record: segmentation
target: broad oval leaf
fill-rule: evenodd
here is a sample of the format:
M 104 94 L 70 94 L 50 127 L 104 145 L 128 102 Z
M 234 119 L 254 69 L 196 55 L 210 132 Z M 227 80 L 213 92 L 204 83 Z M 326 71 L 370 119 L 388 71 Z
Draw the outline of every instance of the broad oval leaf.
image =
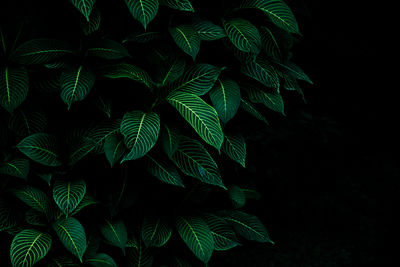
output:
M 226 123 L 234 117 L 240 105 L 241 96 L 240 91 L 238 84 L 234 81 L 228 78 L 221 78 L 223 79 L 218 79 L 214 87 L 209 93 L 212 103 L 220 118 L 223 123 Z
M 149 155 L 146 155 L 147 159 L 146 164 L 147 169 L 150 173 L 161 181 L 165 183 L 182 187 L 184 187 L 182 180 L 175 166 L 170 163 L 165 162 L 157 159 Z
M 83 32 L 86 36 L 91 34 L 95 32 L 99 29 L 101 23 L 101 19 L 102 19 L 99 9 L 94 8 L 96 9 L 93 9 L 89 17 L 89 21 L 84 21 L 81 23 L 81 27 Z
M 239 245 L 238 240 L 232 228 L 226 221 L 219 217 L 215 215 L 211 214 L 205 214 L 201 216 L 207 224 L 211 231 L 214 240 L 215 246 L 215 251 L 222 251 L 230 249 Z
M 225 135 L 225 139 L 223 144 L 222 147 L 222 151 L 229 157 L 240 164 L 244 167 L 245 167 L 246 162 L 246 144 L 244 139 L 242 135 L 238 134 L 233 134 L 231 135 Z
M 12 190 L 12 193 L 18 198 L 26 204 L 32 208 L 47 215 L 49 219 L 52 213 L 52 206 L 50 200 L 46 194 L 42 191 L 34 187 L 28 185 L 24 185 L 26 186 L 19 187 Z
M 272 32 L 266 27 L 261 27 L 260 29 L 260 33 L 263 45 L 263 48 L 266 53 L 267 56 L 276 60 L 282 60 L 283 56 L 279 45 L 277 40 Z
M 82 65 L 75 67 L 70 67 L 64 70 L 61 74 L 60 80 L 61 90 L 61 97 L 65 104 L 67 104 L 69 109 L 72 103 L 76 102 L 81 101 L 88 95 L 92 88 L 95 82 L 96 76 L 90 67 Z
M 246 8 L 258 9 L 264 12 L 271 20 L 275 25 L 291 33 L 296 33 L 300 35 L 297 21 L 291 10 L 285 2 L 281 0 L 245 0 L 240 6 L 241 9 Z
M 124 141 L 127 147 L 131 151 L 122 159 L 121 163 L 124 161 L 137 159 L 143 157 L 155 144 L 158 138 L 160 127 L 160 120 L 158 115 L 153 112 L 147 113 L 140 111 L 133 111 L 125 114 L 122 120 L 120 128 L 121 133 L 124 137 Z
M 200 20 L 195 22 L 193 26 L 201 40 L 210 41 L 217 40 L 226 37 L 226 34 L 224 30 L 221 26 L 219 26 L 208 20 Z
M 207 263 L 210 259 L 215 246 L 213 237 L 210 229 L 206 223 L 202 218 L 193 216 L 186 217 L 178 216 L 175 221 L 177 230 L 179 234 L 183 240 L 196 257 L 202 261 L 202 262 Z
M 241 208 L 245 205 L 246 201 L 246 197 L 244 192 L 239 186 L 235 185 L 231 186 L 230 186 L 228 190 L 228 194 L 230 198 L 234 208 Z
M 29 267 L 34 265 L 40 260 L 46 256 L 50 249 L 52 242 L 51 236 L 47 233 L 43 233 L 39 231 L 32 229 L 25 229 L 18 233 L 13 239 L 11 244 L 10 253 L 11 263 L 13 267 Z
M 186 137 L 182 137 L 181 141 L 178 148 L 174 154 L 172 155 L 172 159 L 176 165 L 180 168 L 181 171 L 187 175 L 194 177 L 205 183 L 210 184 L 216 185 L 226 189 L 222 181 L 221 177 L 220 172 L 217 165 L 213 159 L 201 143 L 193 139 Z
M 21 152 L 34 161 L 47 166 L 59 166 L 62 164 L 59 160 L 59 154 L 58 150 L 59 150 L 57 142 L 56 137 L 52 135 L 44 133 L 36 133 L 25 138 L 16 146 Z
M 96 0 L 70 0 L 70 1 L 79 11 L 86 19 L 89 22 L 90 15 L 93 9 L 94 3 L 95 5 Z
M 26 98 L 28 94 L 29 84 L 29 79 L 27 70 L 23 67 L 0 67 L 0 105 L 9 112 L 12 113 Z
M 69 181 L 65 181 L 61 179 L 57 179 L 54 184 L 53 189 L 53 198 L 55 202 L 61 210 L 66 216 L 70 215 L 80 203 L 85 195 L 86 191 L 86 184 L 84 180 Z
M 75 256 L 82 262 L 82 259 L 85 252 L 87 243 L 86 242 L 86 236 L 85 231 L 81 223 L 76 219 L 72 217 L 67 217 L 69 218 L 64 218 L 60 219 L 53 223 L 53 228 L 55 231 L 61 242 L 65 247 L 69 251 Z
M 152 252 L 151 254 L 151 249 L 144 247 L 141 241 L 141 240 L 136 244 L 138 245 L 134 247 L 128 251 L 127 260 L 128 266 L 137 267 L 149 267 L 153 266 L 153 264 L 154 258 Z
M 176 57 L 171 57 L 164 61 L 159 68 L 157 68 L 155 75 L 155 80 L 158 82 L 160 86 L 164 86 L 165 84 L 173 82 L 180 78 L 184 72 L 186 64 L 185 59 L 181 56 L 174 56 Z
M 47 222 L 47 220 L 43 213 L 36 211 L 38 210 L 33 209 L 29 209 L 25 214 L 25 218 L 26 222 L 32 225 L 39 226 L 46 226 Z
M 152 87 L 152 81 L 150 75 L 144 70 L 136 66 L 126 63 L 118 63 L 120 64 L 109 65 L 101 68 L 100 70 L 103 75 L 108 78 L 128 78 L 132 80 L 137 81 L 144 84 L 147 87 L 151 89 Z
M 30 163 L 28 159 L 20 158 L 15 158 L 6 162 L 0 163 L 0 173 L 3 174 L 9 175 L 14 177 L 21 178 L 26 180 L 29 172 L 30 167 Z
M 107 39 L 102 39 L 94 42 L 90 46 L 87 50 L 87 53 L 92 56 L 98 57 L 111 60 L 114 59 L 120 59 L 126 57 L 130 57 L 129 52 L 119 43 L 113 40 Z
M 194 9 L 190 1 L 191 0 L 160 0 L 160 4 L 163 5 L 170 7 L 170 8 L 182 11 L 185 11 L 194 12 Z
M 9 202 L 2 198 L 0 198 L 0 232 L 3 231 L 10 229 L 16 226 L 18 222 L 15 216 L 14 216 L 12 207 L 11 207 Z
M 157 0 L 124 0 L 127 5 L 128 8 L 134 18 L 140 22 L 143 26 L 146 31 L 146 29 L 148 24 L 154 19 L 157 14 L 159 6 L 159 1 Z
M 26 65 L 35 64 L 42 64 L 50 62 L 63 56 L 73 54 L 73 51 L 68 44 L 63 41 L 52 39 L 40 38 L 42 39 L 34 39 L 26 42 L 17 47 L 14 51 L 10 56 L 11 60 L 17 63 Z
M 260 53 L 261 45 L 261 37 L 257 28 L 247 20 L 239 18 L 235 18 L 228 21 L 224 21 L 224 25 L 225 31 L 228 37 L 235 46 L 235 47 L 244 52 L 248 52 L 256 54 Z
M 200 96 L 205 94 L 211 90 L 220 74 L 222 69 L 218 67 L 208 64 L 202 63 L 200 64 L 196 64 L 187 69 L 181 77 L 175 82 L 170 86 L 172 91 L 181 91 L 187 93 L 196 94 L 194 95 Z
M 200 49 L 200 45 L 201 41 L 200 37 L 192 25 L 183 24 L 175 27 L 169 28 L 169 32 L 175 42 L 182 51 L 191 56 L 193 60 L 194 61 Z
M 159 218 L 151 217 L 144 217 L 142 224 L 141 234 L 143 241 L 147 247 L 162 247 L 170 238 L 172 234 L 172 229 L 166 222 Z
M 178 110 L 178 111 L 183 117 L 194 129 L 205 142 L 215 147 L 219 151 L 222 145 L 223 140 L 224 136 L 217 113 L 213 107 L 212 107 L 203 100 L 200 97 L 190 93 L 180 92 L 173 92 L 167 97 L 167 101 L 174 107 Z
M 14 112 L 11 117 L 9 123 L 9 128 L 13 131 L 18 135 L 22 137 L 25 137 L 32 134 L 36 133 L 43 132 L 47 124 L 47 119 L 43 111 L 40 110 L 20 108 Z
M 264 226 L 258 218 L 254 215 L 248 214 L 244 212 L 235 210 L 233 211 L 221 211 L 220 216 L 233 226 L 236 232 L 248 240 L 260 242 L 269 242 L 273 244 L 274 242 L 270 239 L 269 235 Z
M 253 61 L 241 66 L 241 72 L 246 75 L 258 81 L 264 85 L 273 88 L 278 91 L 280 86 L 278 74 L 277 73 L 273 66 L 267 62 L 263 61 Z
M 111 166 L 112 168 L 115 164 L 116 163 L 120 161 L 120 160 L 127 151 L 126 147 L 125 146 L 123 137 L 119 134 L 111 134 L 113 135 L 107 137 L 105 140 L 104 147 L 104 151 L 107 159 Z
M 85 259 L 85 263 L 87 263 L 95 267 L 117 267 L 117 265 L 115 261 L 107 254 L 103 253 L 99 253 L 92 255 Z
M 105 223 L 100 226 L 100 230 L 105 239 L 112 245 L 116 246 L 122 249 L 125 254 L 125 249 L 127 241 L 127 230 L 124 222 L 121 220 L 110 222 L 112 221 L 105 220 Z

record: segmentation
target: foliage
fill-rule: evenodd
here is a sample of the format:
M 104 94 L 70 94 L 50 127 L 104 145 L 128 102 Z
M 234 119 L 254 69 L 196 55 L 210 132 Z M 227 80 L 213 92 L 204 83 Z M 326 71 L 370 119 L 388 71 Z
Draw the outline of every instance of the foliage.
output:
M 10 24 L 0 25 L 0 134 L 1 138 L 0 189 L 0 230 L 11 235 L 10 260 L 12 266 L 32 266 L 38 262 L 56 266 L 188 266 L 211 263 L 213 253 L 234 248 L 247 240 L 274 244 L 260 218 L 243 210 L 249 199 L 259 198 L 258 190 L 242 179 L 227 176 L 228 168 L 246 168 L 246 137 L 241 130 L 249 122 L 265 126 L 267 115 L 284 114 L 283 90 L 296 90 L 303 95 L 297 80 L 312 82 L 301 69 L 291 61 L 291 49 L 294 42 L 301 35 L 292 10 L 281 0 L 206 1 L 134 0 L 119 1 L 64 0 L 65 17 L 55 22 L 47 21 L 56 31 L 43 32 L 24 24 L 16 29 Z M 47 3 L 49 14 L 56 14 L 58 5 Z M 29 30 L 40 33 L 28 36 Z M 39 3 L 35 10 L 44 11 Z M 251 115 L 261 121 L 251 120 Z

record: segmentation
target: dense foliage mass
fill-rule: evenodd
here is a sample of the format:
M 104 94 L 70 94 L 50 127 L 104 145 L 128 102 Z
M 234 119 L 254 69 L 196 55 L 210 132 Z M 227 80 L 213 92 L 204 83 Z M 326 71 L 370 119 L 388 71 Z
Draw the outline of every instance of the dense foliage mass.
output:
M 246 167 L 246 143 L 242 131 L 251 115 L 260 120 L 260 125 L 268 124 L 265 117 L 268 112 L 284 113 L 283 90 L 293 90 L 303 94 L 296 80 L 311 81 L 303 71 L 291 61 L 291 49 L 294 42 L 301 35 L 295 18 L 289 6 L 281 0 L 209 1 L 175 0 L 127 0 L 121 1 L 65 0 L 48 4 L 46 11 L 55 21 L 45 21 L 39 16 L 30 18 L 29 23 L 4 23 L 0 29 L 0 133 L 1 137 L 0 190 L 0 231 L 10 234 L 9 253 L 12 266 L 31 266 L 37 263 L 53 266 L 187 266 L 212 263 L 212 252 L 228 250 L 241 244 L 241 239 L 274 244 L 259 218 L 244 211 L 245 200 L 259 198 L 259 192 L 243 177 L 224 176 L 224 170 Z M 37 4 L 35 12 L 43 7 Z

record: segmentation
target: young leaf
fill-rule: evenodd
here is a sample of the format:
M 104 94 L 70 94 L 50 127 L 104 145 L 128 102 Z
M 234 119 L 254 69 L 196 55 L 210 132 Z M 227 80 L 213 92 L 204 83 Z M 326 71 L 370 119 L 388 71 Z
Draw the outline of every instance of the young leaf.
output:
M 12 113 L 26 98 L 28 93 L 29 85 L 29 79 L 27 70 L 23 67 L 0 67 L 0 105 L 9 112 Z
M 226 37 L 226 35 L 224 29 L 208 20 L 199 20 L 194 23 L 194 28 L 201 40 L 210 41 L 217 40 Z
M 223 123 L 226 123 L 234 117 L 240 105 L 241 96 L 240 91 L 238 84 L 234 81 L 228 78 L 221 78 L 223 79 L 218 79 L 215 85 L 209 94 L 214 107 Z
M 146 31 L 147 26 L 155 17 L 158 11 L 159 5 L 159 1 L 157 0 L 124 0 L 129 10 L 134 18 L 140 22 L 143 26 Z
M 275 25 L 291 33 L 295 33 L 300 34 L 299 31 L 298 24 L 291 10 L 284 1 L 280 0 L 246 0 L 240 5 L 240 9 L 250 8 L 254 9 L 258 9 L 264 12 L 271 20 Z
M 160 0 L 160 5 L 164 5 L 176 10 L 185 11 L 194 12 L 194 9 L 191 4 L 190 0 Z
M 131 151 L 122 159 L 121 163 L 127 160 L 132 160 L 140 158 L 144 156 L 155 144 L 158 138 L 160 127 L 160 120 L 157 114 L 153 112 L 147 113 L 140 111 L 133 111 L 125 114 L 122 120 L 120 128 L 121 133 L 124 137 L 124 141 L 127 147 Z
M 44 192 L 38 189 L 28 185 L 26 185 L 12 190 L 12 193 L 18 198 L 26 204 L 32 208 L 36 210 L 45 214 L 49 219 L 51 216 L 52 210 L 52 206 L 50 200 Z
M 107 39 L 102 39 L 95 42 L 87 49 L 87 53 L 92 56 L 98 57 L 111 60 L 114 59 L 120 59 L 126 57 L 130 57 L 129 52 L 122 45 L 117 42 L 113 40 Z
M 100 70 L 103 75 L 108 78 L 128 78 L 132 80 L 137 81 L 144 84 L 146 86 L 151 89 L 152 87 L 152 81 L 150 75 L 144 70 L 140 68 L 130 64 L 126 63 L 118 63 L 120 64 L 109 65 L 101 68 Z
M 51 62 L 63 56 L 68 55 L 72 55 L 73 51 L 69 45 L 63 41 L 52 39 L 40 38 L 42 39 L 34 39 L 26 42 L 17 47 L 10 56 L 11 60 L 19 64 L 27 65 L 36 64 L 42 64 Z
M 225 31 L 228 37 L 235 46 L 235 47 L 244 52 L 248 52 L 256 54 L 260 53 L 261 43 L 261 38 L 258 29 L 252 24 L 248 21 L 240 18 L 236 18 L 228 21 L 224 21 L 224 25 Z
M 279 82 L 279 78 L 276 71 L 275 70 L 272 65 L 267 62 L 263 61 L 256 61 L 258 62 L 252 61 L 254 62 L 249 62 L 248 64 L 244 65 L 241 66 L 241 72 L 246 75 L 260 82 L 266 86 L 269 87 L 273 88 L 278 91 L 279 89 L 280 84 Z
M 172 229 L 166 222 L 159 218 L 149 217 L 144 217 L 142 224 L 141 235 L 146 247 L 162 247 L 170 238 L 172 234 Z
M 215 251 L 222 251 L 230 249 L 239 245 L 239 243 L 234 231 L 231 227 L 226 221 L 219 217 L 215 215 L 211 214 L 204 214 L 202 217 L 207 224 L 211 231 L 214 240 L 215 246 Z
M 100 226 L 100 230 L 105 239 L 113 245 L 118 247 L 122 249 L 125 254 L 125 250 L 127 239 L 127 230 L 125 225 L 123 221 L 121 220 L 113 222 L 106 220 L 105 219 L 105 223 Z
M 169 32 L 175 42 L 182 51 L 191 56 L 193 60 L 194 61 L 200 49 L 200 47 L 201 39 L 192 25 L 188 25 L 184 24 L 175 27 L 169 28 Z
M 239 186 L 235 185 L 233 185 L 228 189 L 228 193 L 234 208 L 241 208 L 245 205 L 246 199 L 245 193 L 242 190 Z
M 226 189 L 222 182 L 220 173 L 217 165 L 213 159 L 207 151 L 202 144 L 195 140 L 186 137 L 182 137 L 181 141 L 178 148 L 174 154 L 172 155 L 172 159 L 177 166 L 179 167 L 181 171 L 187 175 L 194 177 L 205 183 L 210 184 L 216 185 Z
M 59 158 L 57 141 L 55 136 L 49 134 L 43 133 L 36 133 L 25 138 L 16 146 L 21 152 L 34 161 L 47 166 L 58 166 L 62 163 L 57 159 Z
M 95 5 L 96 0 L 70 0 L 70 1 L 79 11 L 86 19 L 89 22 L 90 15 L 93 9 L 94 3 Z
M 29 160 L 28 159 L 20 158 L 15 158 L 6 162 L 0 163 L 0 173 L 8 175 L 26 180 L 29 172 L 30 166 Z
M 125 146 L 123 137 L 119 134 L 112 134 L 105 139 L 104 147 L 104 151 L 107 159 L 112 167 L 120 160 L 127 151 L 126 147 Z
M 209 144 L 215 147 L 219 151 L 222 145 L 223 140 L 224 136 L 219 120 L 218 115 L 214 108 L 209 105 L 203 100 L 199 97 L 195 95 L 190 93 L 178 92 L 173 92 L 167 97 L 167 101 L 178 110 L 178 111 L 184 118 L 195 130 L 204 141 Z
M 236 232 L 248 240 L 260 242 L 265 242 L 274 243 L 269 237 L 269 235 L 264 226 L 261 222 L 255 215 L 251 215 L 241 211 L 233 210 L 235 211 L 224 211 L 219 215 L 224 219 L 233 226 Z
M 170 184 L 182 187 L 184 187 L 182 180 L 175 166 L 170 163 L 158 160 L 147 154 L 146 156 L 148 160 L 146 161 L 146 165 L 147 169 L 150 173 L 161 181 Z
M 84 180 L 70 181 L 65 181 L 61 179 L 57 179 L 54 184 L 53 191 L 53 198 L 55 202 L 64 214 L 67 216 L 71 214 L 79 204 L 83 198 L 86 192 L 86 184 Z
M 50 249 L 52 242 L 51 236 L 47 233 L 43 233 L 39 231 L 32 229 L 25 229 L 17 234 L 13 239 L 11 244 L 10 253 L 11 263 L 13 267 L 17 267 L 24 266 L 29 267 L 34 265 L 40 260 L 46 256 Z
M 177 231 L 183 240 L 196 257 L 206 264 L 210 259 L 215 246 L 213 236 L 210 229 L 204 220 L 199 217 L 193 217 L 195 216 L 188 217 L 177 217 L 175 222 Z
M 103 253 L 99 253 L 92 255 L 85 259 L 85 263 L 87 263 L 95 267 L 117 267 L 117 265 L 113 259 L 107 254 Z
M 80 222 L 76 219 L 72 217 L 67 217 L 69 218 L 64 218 L 60 219 L 53 223 L 53 228 L 59 238 L 61 242 L 65 247 L 65 248 L 78 258 L 81 262 L 86 249 L 86 235 L 83 227 Z
M 248 102 L 242 99 L 240 104 L 240 108 L 241 108 L 245 111 L 259 120 L 263 121 L 266 125 L 270 125 L 269 124 L 265 117 L 258 111 Z
M 75 102 L 82 101 L 89 93 L 93 86 L 95 82 L 96 76 L 92 69 L 87 66 L 81 65 L 80 66 L 67 68 L 62 73 L 60 78 L 61 90 L 61 97 L 64 103 L 68 105 L 68 109 L 70 109 L 71 104 Z
M 245 141 L 242 135 L 238 134 L 234 134 L 236 135 L 225 135 L 225 139 L 223 144 L 222 147 L 222 151 L 229 157 L 240 164 L 245 168 L 246 150 L 246 146 Z

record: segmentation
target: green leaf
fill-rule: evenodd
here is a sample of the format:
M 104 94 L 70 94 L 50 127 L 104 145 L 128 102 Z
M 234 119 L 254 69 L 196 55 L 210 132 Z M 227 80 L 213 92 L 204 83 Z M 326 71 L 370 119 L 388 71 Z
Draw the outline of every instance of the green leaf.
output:
M 139 241 L 137 245 L 137 246 L 132 249 L 129 249 L 128 253 L 127 262 L 129 267 L 149 267 L 153 266 L 153 262 L 154 258 L 152 254 L 150 249 L 144 247 L 141 241 Z
M 57 141 L 55 136 L 49 134 L 43 133 L 36 133 L 25 138 L 16 146 L 21 152 L 34 161 L 47 166 L 60 166 L 61 162 L 57 159 L 59 158 Z
M 26 98 L 28 93 L 29 85 L 29 79 L 27 70 L 23 67 L 0 67 L 0 105 L 9 112 L 12 113 Z
M 152 81 L 150 75 L 144 70 L 140 68 L 127 63 L 118 63 L 120 64 L 109 65 L 101 68 L 100 70 L 105 77 L 110 78 L 128 78 L 132 80 L 137 81 L 144 84 L 146 86 L 151 89 L 152 87 Z
M 194 177 L 205 183 L 219 186 L 226 189 L 222 182 L 220 172 L 217 165 L 213 159 L 201 143 L 193 139 L 186 137 L 182 137 L 181 141 L 178 148 L 174 154 L 172 155 L 172 159 L 176 165 L 180 168 L 181 171 L 187 175 Z
M 217 112 L 219 117 L 223 123 L 226 123 L 234 117 L 240 105 L 241 96 L 240 91 L 238 84 L 234 81 L 228 78 L 221 78 L 223 79 L 218 79 L 214 87 L 209 93 L 212 103 L 214 107 Z
M 293 78 L 305 81 L 311 84 L 313 84 L 313 82 L 311 80 L 304 72 L 301 68 L 292 62 L 289 61 L 284 63 L 274 62 L 276 64 L 280 71 L 289 76 Z
M 94 42 L 90 46 L 87 50 L 88 55 L 89 55 L 102 58 L 111 60 L 114 59 L 120 59 L 126 57 L 130 57 L 129 52 L 119 43 L 113 40 L 107 39 L 102 39 Z
M 186 71 L 177 81 L 170 85 L 172 91 L 179 91 L 187 93 L 196 94 L 194 95 L 200 96 L 205 94 L 211 90 L 215 83 L 221 72 L 221 68 L 208 64 L 202 63 L 200 64 L 196 64 L 187 69 Z
M 160 39 L 163 35 L 162 33 L 158 32 L 135 32 L 130 34 L 121 42 L 123 43 L 128 42 L 147 43 L 151 42 L 152 41 Z
M 53 189 L 53 198 L 55 202 L 61 210 L 67 216 L 71 214 L 79 204 L 82 200 L 86 192 L 86 184 L 84 180 L 70 181 L 65 181 L 61 179 L 57 179 L 54 184 Z
M 132 111 L 125 114 L 122 120 L 120 128 L 121 133 L 124 137 L 124 141 L 127 147 L 131 151 L 122 159 L 121 163 L 127 160 L 132 160 L 140 158 L 144 156 L 155 144 L 158 138 L 160 127 L 160 120 L 157 114 L 153 112 L 147 113 L 140 111 Z
M 34 209 L 29 209 L 25 214 L 25 218 L 26 222 L 32 225 L 39 226 L 46 226 L 47 222 L 47 220 L 43 213 L 40 212 Z
M 210 259 L 215 246 L 213 236 L 210 229 L 204 220 L 199 217 L 193 217 L 195 216 L 187 217 L 182 217 L 180 216 L 176 218 L 176 228 L 179 234 L 183 240 L 196 257 L 206 264 Z
M 81 23 L 81 27 L 84 34 L 87 36 L 97 31 L 98 31 L 99 28 L 101 23 L 101 14 L 99 10 L 97 9 L 93 9 L 89 17 L 89 21 L 85 21 Z
M 179 145 L 179 143 L 181 136 L 179 129 L 177 127 L 173 126 L 172 127 L 165 124 L 163 124 L 163 128 L 162 129 L 160 138 L 163 151 L 167 154 L 167 155 L 170 159 L 172 155 L 175 152 Z
M 192 267 L 192 265 L 187 261 L 177 257 L 174 257 L 173 261 L 171 265 L 171 267 Z
M 90 15 L 93 9 L 94 3 L 95 5 L 96 0 L 70 0 L 70 1 L 79 11 L 86 19 L 89 22 Z
M 28 185 L 26 185 L 12 190 L 12 193 L 18 198 L 26 204 L 32 208 L 36 210 L 45 214 L 49 218 L 50 218 L 52 211 L 52 206 L 50 200 L 46 194 L 42 191 L 38 189 Z
M 141 234 L 143 241 L 147 247 L 162 247 L 170 238 L 172 234 L 172 229 L 166 222 L 159 218 L 151 217 L 144 217 L 142 224 Z
M 146 155 L 147 159 L 146 164 L 147 169 L 150 173 L 161 181 L 165 183 L 182 187 L 184 187 L 182 180 L 175 166 L 169 163 L 156 159 L 150 155 Z
M 32 266 L 45 257 L 49 251 L 52 243 L 52 239 L 50 235 L 33 229 L 25 229 L 17 234 L 13 239 L 11 244 L 10 253 L 11 263 L 13 267 L 28 267 Z
M 199 20 L 194 23 L 194 28 L 201 40 L 210 41 L 217 40 L 226 37 L 226 35 L 224 29 L 220 26 L 219 26 L 208 20 Z
M 72 217 L 67 217 L 69 218 L 64 218 L 60 219 L 53 223 L 53 227 L 62 244 L 64 245 L 66 249 L 74 255 L 82 262 L 82 258 L 85 252 L 86 248 L 86 235 L 83 227 L 80 222 L 76 219 Z
M 72 267 L 77 267 L 81 266 L 79 265 L 72 259 L 68 257 L 62 256 L 56 256 L 58 257 L 54 257 L 51 259 L 51 263 L 49 263 L 48 267 L 67 267 L 65 266 Z
M 61 90 L 61 97 L 65 104 L 67 104 L 69 109 L 72 103 L 76 102 L 81 101 L 88 95 L 92 88 L 95 82 L 96 76 L 92 69 L 87 66 L 81 65 L 80 66 L 67 68 L 62 73 L 60 78 Z
M 26 180 L 29 172 L 30 166 L 29 160 L 28 159 L 20 158 L 15 158 L 6 162 L 0 163 L 0 173 L 8 175 Z
M 103 253 L 98 253 L 94 255 L 89 256 L 91 257 L 86 258 L 85 263 L 89 263 L 91 265 L 95 267 L 117 267 L 117 265 L 113 259 L 107 254 Z
M 254 87 L 250 87 L 252 88 L 246 88 L 247 91 L 249 95 L 250 100 L 254 103 L 261 103 L 272 110 L 280 113 L 284 115 L 285 115 L 284 110 L 284 103 L 282 97 L 279 93 L 275 92 L 267 92 Z
M 105 223 L 100 226 L 100 230 L 105 239 L 112 245 L 116 246 L 122 249 L 125 254 L 125 249 L 127 241 L 127 230 L 125 225 L 123 221 L 121 220 L 111 222 L 105 219 Z
M 160 0 L 160 4 L 163 5 L 170 7 L 170 8 L 182 11 L 194 12 L 194 8 L 192 6 L 191 2 L 188 0 Z
M 245 169 L 246 153 L 246 146 L 245 141 L 242 135 L 238 134 L 235 134 L 231 135 L 225 135 L 225 139 L 223 144 L 222 146 L 222 150 L 228 157 L 242 165 Z
M 277 73 L 272 65 L 265 61 L 260 61 L 254 62 L 256 61 L 252 62 L 247 63 L 249 64 L 243 65 L 241 67 L 241 72 L 246 75 L 260 82 L 266 86 L 269 87 L 273 88 L 278 91 L 280 86 L 278 74 Z
M 170 83 L 175 81 L 180 77 L 181 77 L 184 72 L 186 64 L 185 60 L 184 58 L 180 56 L 175 56 L 177 57 L 169 57 L 166 61 L 162 62 L 160 67 L 156 69 L 155 80 L 161 85 L 159 86 L 164 86 L 165 84 Z
M 222 251 L 230 249 L 239 245 L 238 240 L 232 228 L 226 221 L 219 217 L 215 215 L 211 214 L 204 214 L 202 217 L 207 224 L 211 231 L 214 240 L 215 246 L 215 251 Z
M 263 121 L 266 125 L 270 125 L 269 124 L 265 117 L 258 111 L 248 102 L 242 99 L 240 104 L 240 108 L 241 108 L 248 113 L 259 120 Z
M 251 215 L 244 212 L 235 210 L 236 211 L 227 211 L 221 212 L 221 217 L 233 226 L 236 232 L 248 240 L 260 242 L 268 242 L 274 244 L 274 243 L 269 237 L 269 235 L 264 226 L 261 222 L 255 215 Z
M 261 48 L 261 38 L 258 29 L 252 24 L 248 21 L 244 19 L 239 18 L 235 18 L 228 21 L 224 21 L 223 25 L 226 33 L 228 37 L 235 46 L 235 47 L 244 52 L 248 52 L 258 54 Z
M 154 19 L 157 14 L 159 6 L 159 4 L 158 0 L 125 0 L 125 4 L 126 3 L 129 10 L 134 18 L 140 22 L 141 22 L 145 30 L 146 30 L 148 24 Z
M 291 33 L 296 33 L 300 35 L 297 22 L 291 10 L 284 1 L 280 0 L 246 0 L 241 4 L 239 8 L 243 9 L 247 8 L 258 9 L 264 12 L 271 20 L 275 25 Z
M 245 194 L 239 186 L 235 185 L 232 186 L 228 188 L 228 193 L 234 208 L 241 208 L 245 205 L 246 199 L 246 198 Z
M 10 208 L 10 203 L 4 199 L 2 198 L 0 198 L 0 232 L 3 231 L 10 229 L 16 226 L 18 222 L 17 221 L 16 217 L 13 215 L 13 211 L 11 206 Z
M 112 134 L 106 138 L 104 145 L 104 151 L 107 159 L 112 167 L 120 160 L 127 151 L 126 147 L 125 146 L 123 137 L 119 134 Z
M 264 26 L 260 28 L 260 33 L 263 45 L 263 48 L 267 55 L 268 56 L 276 60 L 282 60 L 283 56 L 279 45 L 279 41 L 275 38 L 274 34 L 268 28 Z
M 167 97 L 167 101 L 174 107 L 178 110 L 178 111 L 183 117 L 194 129 L 205 142 L 215 147 L 219 151 L 222 145 L 223 140 L 224 136 L 217 113 L 214 108 L 209 105 L 203 100 L 199 97 L 195 95 L 190 93 L 180 92 L 173 92 Z
M 72 55 L 74 52 L 68 44 L 63 41 L 52 39 L 40 38 L 42 39 L 34 39 L 26 42 L 17 47 L 10 56 L 11 60 L 19 64 L 27 65 L 36 64 L 42 64 L 51 62 L 63 56 L 68 55 Z
M 200 45 L 201 41 L 200 37 L 192 25 L 183 24 L 175 27 L 169 28 L 169 32 L 175 42 L 182 51 L 191 56 L 193 60 L 194 61 L 200 49 Z
M 13 131 L 18 135 L 22 137 L 25 137 L 32 134 L 37 133 L 43 132 L 47 124 L 47 119 L 43 111 L 39 110 L 18 108 L 12 115 L 9 122 L 9 128 Z
M 90 205 L 96 204 L 98 203 L 94 197 L 87 193 L 86 193 L 83 198 L 78 205 L 71 214 L 73 216 L 79 212 L 81 210 L 86 207 Z

